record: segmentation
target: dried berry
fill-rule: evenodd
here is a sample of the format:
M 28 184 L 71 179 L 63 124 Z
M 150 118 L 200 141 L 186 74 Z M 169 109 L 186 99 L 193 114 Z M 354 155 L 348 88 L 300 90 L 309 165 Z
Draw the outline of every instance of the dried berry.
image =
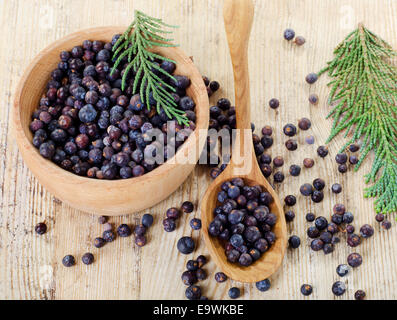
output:
M 207 258 L 203 255 L 201 255 L 197 257 L 196 261 L 198 262 L 199 268 L 202 268 L 207 262 Z
M 70 255 L 66 255 L 62 260 L 62 264 L 66 267 L 71 267 L 75 265 L 75 260 L 74 256 Z
M 275 173 L 273 177 L 274 177 L 274 181 L 278 183 L 280 183 L 284 181 L 284 174 L 280 171 L 279 171 Z
M 322 250 L 324 246 L 324 242 L 322 240 L 318 239 L 314 239 L 311 243 L 311 248 L 313 251 L 317 251 Z
M 197 282 L 197 280 L 196 273 L 192 271 L 186 271 L 182 273 L 181 278 L 182 281 L 185 285 L 190 286 L 191 286 Z
M 305 142 L 310 145 L 314 144 L 315 140 L 314 136 L 310 135 L 305 138 Z
M 377 222 L 381 222 L 384 221 L 385 217 L 384 214 L 380 213 L 378 213 L 375 217 L 375 218 Z
M 324 189 L 325 185 L 325 181 L 322 179 L 318 178 L 313 181 L 313 186 L 316 190 L 320 191 Z
M 288 241 L 289 242 L 289 246 L 294 249 L 295 249 L 299 247 L 301 242 L 299 237 L 294 235 L 295 236 L 291 236 Z
M 292 195 L 289 195 L 285 197 L 284 201 L 287 206 L 294 206 L 296 203 L 296 197 Z
M 301 287 L 300 292 L 301 290 L 301 292 L 304 296 L 308 296 L 312 293 L 313 289 L 311 285 L 307 284 L 303 284 Z
M 115 237 L 115 233 L 111 230 L 105 230 L 103 233 L 102 237 L 106 242 L 110 242 L 114 241 L 116 236 Z
M 47 229 L 47 225 L 44 223 L 38 223 L 35 227 L 35 231 L 37 234 L 42 235 L 46 233 Z
M 298 123 L 298 127 L 302 130 L 308 130 L 311 126 L 311 121 L 307 118 L 303 118 L 301 119 L 300 119 Z
M 361 242 L 361 237 L 356 234 L 349 234 L 347 238 L 347 244 L 351 247 L 357 247 Z
M 94 261 L 94 255 L 91 253 L 85 253 L 82 257 L 82 261 L 85 265 L 89 265 L 93 263 Z
M 309 73 L 306 77 L 305 79 L 308 84 L 312 84 L 316 82 L 318 78 L 318 75 L 315 73 Z
M 348 256 L 347 260 L 349 265 L 354 268 L 359 267 L 362 263 L 362 258 L 360 254 L 356 253 L 352 253 Z
M 335 160 L 338 164 L 345 164 L 347 161 L 347 155 L 344 153 L 340 153 L 336 155 Z
M 332 185 L 331 189 L 333 193 L 338 194 L 342 191 L 342 186 L 340 184 L 336 183 Z
M 166 214 L 167 218 L 176 220 L 177 219 L 179 218 L 180 214 L 180 213 L 179 209 L 172 207 L 174 208 L 169 208 L 166 212 Z
M 287 222 L 289 222 L 293 221 L 295 217 L 295 213 L 292 211 L 287 211 L 285 214 L 285 218 Z
M 270 280 L 268 279 L 264 279 L 264 280 L 256 282 L 255 284 L 257 289 L 262 292 L 265 292 L 269 290 L 271 286 Z
M 357 300 L 364 300 L 366 296 L 366 293 L 362 290 L 357 290 L 354 295 L 356 301 Z
M 351 155 L 349 158 L 349 163 L 353 165 L 356 165 L 359 161 L 358 157 L 354 155 Z
M 270 148 L 273 144 L 273 138 L 270 136 L 264 135 L 261 139 L 261 143 L 264 149 L 266 149 Z
M 313 167 L 314 163 L 314 160 L 310 158 L 305 158 L 303 161 L 303 166 L 304 164 L 305 168 L 309 168 Z
M 196 260 L 188 260 L 188 261 L 186 265 L 186 269 L 189 271 L 195 271 L 199 268 L 198 263 Z
M 344 264 L 340 264 L 336 269 L 337 274 L 342 277 L 346 276 L 349 272 L 349 270 L 350 270 L 348 265 Z
M 313 222 L 315 219 L 315 215 L 312 213 L 307 213 L 305 217 L 306 221 L 311 222 Z
M 226 281 L 229 278 L 222 272 L 217 272 L 215 275 L 215 279 L 218 283 L 222 283 Z
M 299 176 L 301 171 L 301 167 L 297 165 L 291 165 L 289 171 L 292 176 Z
M 321 232 L 320 239 L 325 243 L 331 243 L 332 237 L 332 233 L 331 233 L 327 231 L 326 231 L 322 233 Z
M 280 156 L 278 156 L 273 159 L 273 163 L 275 167 L 282 167 L 284 164 L 284 159 Z
M 285 37 L 283 38 L 289 41 L 291 40 L 295 37 L 295 33 L 294 30 L 290 29 L 286 29 L 284 32 L 283 36 Z
M 131 235 L 131 228 L 126 224 L 121 224 L 117 229 L 117 234 L 121 237 L 127 237 Z
M 210 88 L 212 92 L 217 92 L 215 91 L 219 90 L 220 86 L 219 82 L 215 81 L 211 81 L 209 85 L 209 89 Z
M 345 212 L 343 215 L 343 222 L 346 223 L 352 223 L 354 219 L 354 217 L 352 213 L 350 212 Z
M 240 294 L 240 289 L 236 287 L 233 287 L 229 289 L 228 294 L 231 299 L 235 299 L 239 298 L 241 293 Z
M 273 131 L 271 127 L 267 125 L 268 126 L 264 126 L 261 131 L 262 133 L 262 135 L 266 135 L 271 136 Z
M 202 226 L 201 220 L 197 218 L 194 218 L 190 220 L 190 225 L 193 230 L 200 230 Z
M 285 142 L 285 147 L 286 145 L 287 150 L 292 151 L 293 151 L 297 150 L 298 146 L 297 141 L 293 139 L 290 139 Z
M 94 241 L 94 245 L 96 248 L 100 248 L 103 247 L 106 243 L 106 242 L 103 238 L 99 237 L 98 237 L 97 238 L 96 237 Z
M 345 206 L 342 204 L 335 204 L 333 208 L 333 212 L 336 214 L 340 215 L 344 215 L 344 214 L 346 211 Z
M 301 36 L 297 36 L 294 41 L 295 44 L 299 46 L 302 46 L 305 42 L 305 38 Z
M 351 144 L 349 147 L 350 152 L 354 152 L 353 153 L 358 151 L 360 149 L 359 145 L 355 144 Z
M 346 286 L 343 282 L 339 281 L 338 281 L 333 284 L 332 289 L 333 294 L 337 296 L 340 296 L 344 294 L 346 290 Z
M 314 226 L 312 226 L 307 229 L 307 233 L 308 237 L 313 239 L 317 238 L 320 234 L 320 231 Z
M 389 230 L 391 227 L 392 226 L 390 221 L 386 220 L 385 220 L 381 223 L 381 227 L 386 230 Z
M 331 221 L 336 224 L 339 225 L 343 222 L 343 216 L 335 214 L 333 214 L 331 218 Z
M 135 236 L 141 236 L 145 235 L 146 231 L 146 227 L 142 225 L 137 225 L 136 227 L 135 225 L 134 232 Z
M 142 247 L 145 246 L 147 241 L 145 236 L 141 235 L 143 236 L 136 236 L 135 239 L 135 243 L 138 247 Z
M 328 152 L 328 148 L 325 146 L 320 146 L 319 148 L 318 146 L 317 153 L 318 155 L 323 158 L 327 156 L 329 151 Z
M 328 224 L 328 222 L 326 218 L 321 216 L 315 219 L 315 225 L 317 229 L 322 230 L 326 229 L 326 228 Z
M 364 224 L 360 229 L 360 235 L 364 238 L 369 238 L 373 236 L 374 232 L 374 231 L 373 227 L 367 224 Z
M 355 230 L 354 226 L 352 225 L 347 225 L 345 229 L 348 234 L 353 234 Z
M 314 190 L 311 196 L 312 201 L 316 203 L 317 203 L 321 202 L 324 198 L 324 193 L 322 191 Z
M 305 183 L 307 184 L 304 184 L 300 187 L 300 191 L 303 196 L 311 196 L 313 192 L 313 188 L 312 185 Z
M 207 278 L 207 274 L 205 270 L 200 268 L 196 271 L 196 276 L 198 281 L 202 281 L 206 279 Z
M 324 254 L 326 255 L 332 253 L 334 250 L 334 245 L 331 243 L 325 243 L 323 249 Z
M 314 105 L 317 105 L 318 103 L 318 101 L 319 99 L 317 94 L 311 94 L 309 97 L 309 102 Z
M 269 103 L 270 108 L 275 109 L 277 109 L 279 106 L 279 100 L 274 98 L 270 100 Z
M 348 168 L 347 168 L 346 164 L 340 164 L 338 167 L 338 171 L 341 173 L 346 173 Z
M 242 253 L 240 256 L 238 261 L 240 265 L 246 267 L 252 264 L 253 260 L 251 256 L 247 253 Z M 240 248 L 241 250 L 241 247 Z
M 291 137 L 295 135 L 296 135 L 297 129 L 293 124 L 288 124 L 284 126 L 283 130 L 284 134 Z
M 190 286 L 186 289 L 185 294 L 186 298 L 190 300 L 199 300 L 201 297 L 201 291 L 200 287 L 193 285 L 191 286 Z
M 184 203 L 183 201 L 181 208 L 184 213 L 189 213 L 193 212 L 194 208 L 194 207 L 193 203 L 189 201 L 185 201 Z
M 151 227 L 153 223 L 153 219 L 154 220 L 152 215 L 150 214 L 144 214 L 142 217 L 142 225 L 146 227 L 147 228 Z
M 189 254 L 193 252 L 195 247 L 195 245 L 193 239 L 190 237 L 185 236 L 185 237 L 180 238 L 177 243 L 177 249 L 183 254 Z

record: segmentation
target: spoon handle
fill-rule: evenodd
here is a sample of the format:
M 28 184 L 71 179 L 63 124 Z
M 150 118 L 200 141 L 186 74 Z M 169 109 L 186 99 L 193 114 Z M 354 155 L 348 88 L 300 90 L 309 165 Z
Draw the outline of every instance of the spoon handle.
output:
M 224 0 L 223 12 L 225 28 L 233 67 L 236 113 L 236 128 L 240 130 L 238 134 L 240 145 L 240 156 L 242 150 L 245 156 L 251 156 L 252 152 L 252 139 L 251 126 L 250 103 L 250 88 L 248 64 L 248 46 L 252 25 L 254 13 L 254 8 L 252 0 Z M 241 129 L 249 129 L 244 131 Z

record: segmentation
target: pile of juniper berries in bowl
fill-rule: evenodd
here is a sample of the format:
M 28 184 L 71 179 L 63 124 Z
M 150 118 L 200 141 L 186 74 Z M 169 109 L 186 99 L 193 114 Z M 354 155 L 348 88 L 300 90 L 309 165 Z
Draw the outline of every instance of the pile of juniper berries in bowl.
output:
M 156 102 L 152 97 L 150 107 L 146 106 L 138 94 L 133 94 L 134 71 L 128 73 L 126 90 L 121 90 L 122 79 L 128 64 L 125 59 L 111 75 L 111 70 L 114 64 L 112 60 L 112 47 L 120 36 L 116 34 L 110 43 L 86 40 L 81 45 L 60 53 L 60 61 L 57 68 L 53 70 L 45 92 L 39 103 L 39 107 L 33 112 L 30 129 L 33 134 L 33 143 L 43 157 L 52 161 L 62 168 L 81 176 L 100 179 L 124 179 L 141 176 L 155 169 L 160 164 L 155 161 L 147 161 L 147 156 L 152 158 L 160 154 L 165 161 L 174 155 L 176 151 L 188 137 L 195 128 L 195 102 L 185 93 L 190 84 L 190 80 L 187 76 L 174 75 L 175 81 L 171 78 L 163 79 L 176 89 L 173 95 L 180 109 L 184 110 L 189 121 L 189 126 L 179 125 L 176 120 L 170 120 L 163 110 L 159 114 L 155 108 Z M 176 64 L 165 60 L 157 62 L 169 75 L 175 72 Z M 148 132 L 157 127 L 163 133 L 164 143 L 153 141 Z M 159 73 L 158 77 L 167 77 Z
M 225 253 L 228 261 L 247 267 L 260 258 L 262 254 L 269 250 L 276 240 L 275 234 L 271 231 L 277 220 L 276 215 L 270 212 L 269 206 L 273 201 L 273 197 L 259 185 L 251 186 L 246 185 L 243 179 L 239 178 L 235 178 L 230 181 L 224 182 L 221 186 L 221 190 L 217 194 L 218 205 L 214 210 L 214 219 L 209 226 L 208 231 L 211 236 L 215 237 L 224 242 Z

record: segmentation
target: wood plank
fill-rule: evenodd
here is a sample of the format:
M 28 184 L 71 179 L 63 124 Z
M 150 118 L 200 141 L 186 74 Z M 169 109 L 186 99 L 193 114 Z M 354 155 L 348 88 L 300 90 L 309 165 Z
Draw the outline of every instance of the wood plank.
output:
M 120 239 L 99 250 L 92 247 L 92 240 L 102 232 L 95 217 L 72 209 L 56 200 L 40 186 L 23 163 L 9 129 L 9 113 L 14 89 L 24 69 L 35 54 L 56 39 L 83 28 L 113 24 L 128 25 L 136 8 L 181 26 L 175 33 L 176 40 L 187 53 L 194 56 L 194 60 L 203 74 L 220 81 L 222 88 L 211 100 L 214 105 L 218 97 L 233 97 L 233 76 L 223 27 L 221 1 L 201 0 L 171 1 L 141 0 L 88 1 L 68 0 L 43 0 L 37 1 L 10 0 L 0 2 L 0 96 L 2 103 L 0 110 L 0 299 L 176 299 L 184 297 L 184 286 L 180 280 L 185 262 L 194 255 L 184 257 L 176 252 L 176 241 L 183 235 L 192 234 L 199 244 L 194 256 L 207 253 L 200 232 L 191 230 L 188 223 L 193 216 L 200 216 L 197 211 L 180 219 L 177 231 L 169 234 L 162 230 L 161 221 L 168 207 L 180 205 L 185 199 L 198 203 L 210 181 L 207 168 L 197 168 L 187 181 L 170 197 L 158 205 L 145 211 L 155 214 L 157 220 L 149 232 L 149 244 L 141 249 L 134 247 L 133 238 Z M 369 299 L 397 299 L 396 225 L 392 216 L 393 229 L 389 231 L 380 230 L 374 220 L 373 201 L 362 197 L 364 186 L 363 175 L 370 170 L 371 159 L 367 159 L 358 173 L 338 174 L 333 158 L 345 140 L 339 136 L 330 146 L 330 156 L 323 160 L 316 157 L 315 147 L 303 144 L 305 136 L 312 133 L 316 139 L 316 145 L 323 144 L 329 132 L 332 120 L 324 120 L 329 108 L 326 104 L 328 90 L 326 86 L 327 78 L 323 77 L 314 85 L 309 87 L 303 80 L 308 72 L 319 70 L 332 56 L 333 48 L 361 21 L 397 49 L 397 2 L 393 0 L 339 0 L 263 1 L 255 0 L 256 13 L 250 45 L 250 57 L 252 116 L 258 132 L 265 123 L 278 129 L 274 136 L 275 143 L 271 150 L 272 156 L 283 155 L 287 162 L 282 169 L 286 174 L 286 181 L 276 189 L 282 199 L 288 194 L 297 195 L 298 203 L 294 208 L 296 220 L 288 225 L 289 233 L 301 236 L 302 244 L 298 250 L 288 250 L 282 268 L 271 278 L 272 289 L 262 294 L 252 285 L 245 285 L 229 281 L 219 285 L 212 279 L 217 268 L 211 260 L 206 268 L 211 277 L 201 283 L 205 294 L 210 298 L 227 299 L 227 289 L 233 284 L 245 289 L 243 299 L 301 299 L 300 286 L 305 282 L 314 286 L 313 295 L 305 299 L 352 299 L 357 288 L 365 290 Z M 333 254 L 327 256 L 310 251 L 305 234 L 307 226 L 304 216 L 309 210 L 317 215 L 330 216 L 334 203 L 343 202 L 356 216 L 355 228 L 365 223 L 374 224 L 376 232 L 373 238 L 366 241 L 356 250 L 363 255 L 365 263 L 346 278 L 348 290 L 344 296 L 336 298 L 331 293 L 332 283 L 339 279 L 335 271 L 337 264 L 345 262 L 348 254 L 353 251 L 341 243 Z M 295 152 L 286 152 L 284 145 L 285 138 L 279 129 L 288 122 L 295 123 L 304 115 L 312 120 L 313 126 L 307 133 L 298 133 L 299 149 Z M 326 198 L 321 204 L 314 204 L 298 195 L 298 186 L 317 177 L 325 179 L 327 183 Z M 80 263 L 72 269 L 65 269 L 60 262 L 65 254 L 74 254 L 78 260 L 87 250 L 95 253 L 96 263 L 87 267 Z M 316 163 L 312 169 L 303 169 L 299 178 L 287 175 L 289 165 L 302 163 L 303 157 L 315 157 Z M 282 40 L 282 31 L 290 26 L 308 42 L 299 48 Z M 133 215 L 114 218 L 112 223 L 138 223 L 143 211 Z M 49 232 L 40 238 L 33 232 L 34 224 L 44 220 L 48 223 Z M 338 195 L 332 195 L 329 189 L 333 182 L 341 182 L 344 192 Z M 271 97 L 277 97 L 282 104 L 276 112 L 266 105 Z M 307 97 L 315 91 L 320 97 L 320 104 L 314 107 L 309 105 Z

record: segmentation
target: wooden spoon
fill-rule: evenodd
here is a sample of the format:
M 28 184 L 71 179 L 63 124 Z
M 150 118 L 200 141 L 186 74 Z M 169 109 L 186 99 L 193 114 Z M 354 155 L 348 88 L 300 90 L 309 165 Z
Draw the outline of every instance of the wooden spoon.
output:
M 223 10 L 225 27 L 234 71 L 236 120 L 238 130 L 232 157 L 231 161 L 221 175 L 210 185 L 201 202 L 201 213 L 204 237 L 206 244 L 211 256 L 219 268 L 229 277 L 239 282 L 255 282 L 263 280 L 272 275 L 281 265 L 285 252 L 287 241 L 286 223 L 283 209 L 278 196 L 262 174 L 257 162 L 253 148 L 250 111 L 250 97 L 248 65 L 248 43 L 253 20 L 254 8 L 251 0 L 225 0 Z M 261 258 L 248 267 L 243 267 L 238 264 L 227 261 L 223 244 L 220 240 L 209 235 L 208 227 L 214 216 L 213 211 L 217 204 L 217 195 L 220 190 L 221 184 L 236 177 L 243 178 L 247 185 L 260 185 L 272 195 L 274 200 L 269 209 L 277 216 L 277 222 L 272 231 L 276 234 L 277 240 Z M 243 149 L 245 156 L 240 155 Z M 238 133 L 244 131 L 244 134 L 238 134 Z

